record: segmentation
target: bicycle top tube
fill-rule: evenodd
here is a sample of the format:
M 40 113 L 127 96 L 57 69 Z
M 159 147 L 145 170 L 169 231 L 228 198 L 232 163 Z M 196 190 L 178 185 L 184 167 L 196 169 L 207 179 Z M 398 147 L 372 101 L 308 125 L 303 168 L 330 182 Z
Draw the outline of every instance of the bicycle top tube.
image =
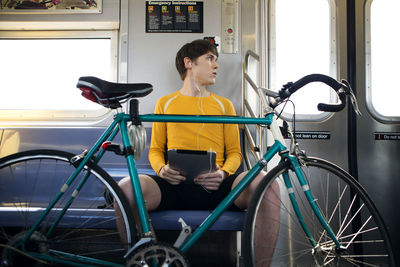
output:
M 138 116 L 139 121 L 144 122 L 171 122 L 194 123 L 211 123 L 234 124 L 252 124 L 271 125 L 273 120 L 273 112 L 264 118 L 255 118 L 239 116 L 234 116 L 212 115 L 191 115 L 159 114 L 144 114 Z M 123 120 L 131 120 L 130 115 L 122 113 L 118 113 L 117 116 L 123 116 Z

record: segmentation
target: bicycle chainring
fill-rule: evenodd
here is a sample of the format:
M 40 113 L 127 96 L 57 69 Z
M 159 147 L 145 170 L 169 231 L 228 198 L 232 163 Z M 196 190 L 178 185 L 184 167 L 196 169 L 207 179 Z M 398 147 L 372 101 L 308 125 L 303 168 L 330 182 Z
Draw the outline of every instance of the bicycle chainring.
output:
M 157 266 L 182 267 L 186 267 L 190 265 L 186 258 L 179 250 L 174 247 L 167 244 L 152 242 L 150 242 L 139 246 L 136 248 L 128 258 L 126 266 L 129 267 Z

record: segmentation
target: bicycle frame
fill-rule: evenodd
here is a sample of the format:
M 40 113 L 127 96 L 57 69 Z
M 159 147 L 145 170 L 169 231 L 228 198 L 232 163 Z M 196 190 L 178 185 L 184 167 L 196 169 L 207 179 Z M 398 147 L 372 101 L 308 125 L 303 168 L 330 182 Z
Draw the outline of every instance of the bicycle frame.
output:
M 127 122 L 134 120 L 133 123 L 150 122 L 167 122 L 200 123 L 243 124 L 258 124 L 268 126 L 271 131 L 275 141 L 259 162 L 252 167 L 245 176 L 238 184 L 203 222 L 182 244 L 179 248 L 185 254 L 191 247 L 214 223 L 228 208 L 240 194 L 255 178 L 273 157 L 277 153 L 281 156 L 282 160 L 288 160 L 296 175 L 311 206 L 320 222 L 331 238 L 336 245 L 338 250 L 341 246 L 338 240 L 321 214 L 308 187 L 305 176 L 302 172 L 296 156 L 290 155 L 289 151 L 285 145 L 285 142 L 273 113 L 268 114 L 263 118 L 253 118 L 237 116 L 218 116 L 196 115 L 172 115 L 150 114 L 140 115 L 133 117 L 124 113 L 120 112 L 115 115 L 113 122 L 96 142 L 79 164 L 74 172 L 54 199 L 26 235 L 22 243 L 26 242 L 41 223 L 79 173 L 90 159 L 98 163 L 105 151 L 100 149 L 103 142 L 108 141 L 112 141 L 119 131 L 121 134 L 124 149 L 131 147 L 127 126 Z M 127 153 L 126 158 L 131 182 L 140 222 L 140 227 L 143 237 L 148 237 L 152 238 L 152 234 L 148 214 L 146 210 L 133 153 Z M 283 174 L 284 181 L 289 193 L 289 197 L 299 221 L 310 243 L 315 247 L 316 243 L 310 233 L 304 222 L 296 200 L 292 191 L 292 185 L 287 172 Z M 87 177 L 83 177 L 61 213 L 47 233 L 49 236 L 74 199 L 74 195 L 79 193 L 85 182 Z M 74 256 L 90 262 L 89 258 Z

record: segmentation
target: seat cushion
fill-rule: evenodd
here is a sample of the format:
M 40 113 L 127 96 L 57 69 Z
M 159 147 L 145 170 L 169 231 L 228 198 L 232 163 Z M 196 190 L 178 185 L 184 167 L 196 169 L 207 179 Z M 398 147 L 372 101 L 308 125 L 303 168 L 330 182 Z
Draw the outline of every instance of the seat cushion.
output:
M 189 225 L 194 229 L 198 227 L 203 221 L 206 217 L 210 215 L 210 211 L 188 210 L 167 210 L 163 211 L 159 211 L 151 212 L 150 217 L 152 221 L 153 227 L 157 230 L 181 230 L 182 228 L 181 223 L 177 221 L 181 218 Z M 244 225 L 245 211 L 226 211 L 214 224 L 210 229 L 211 230 L 241 231 Z

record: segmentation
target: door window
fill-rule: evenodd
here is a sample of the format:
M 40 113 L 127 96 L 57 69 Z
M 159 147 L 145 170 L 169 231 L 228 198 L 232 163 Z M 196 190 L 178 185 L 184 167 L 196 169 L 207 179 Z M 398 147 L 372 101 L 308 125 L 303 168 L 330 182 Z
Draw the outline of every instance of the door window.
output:
M 400 1 L 396 0 L 375 1 L 369 0 L 366 5 L 366 61 L 367 107 L 371 114 L 377 119 L 384 122 L 391 122 L 400 121 L 400 108 L 399 104 L 400 94 L 400 86 L 397 81 L 400 74 L 400 70 L 398 66 L 400 61 L 400 55 L 399 51 L 400 43 L 400 37 L 396 30 L 400 27 L 400 19 L 399 15 L 400 5 Z
M 279 90 L 284 83 L 293 82 L 304 76 L 309 74 L 318 73 L 335 76 L 336 70 L 333 66 L 335 66 L 335 43 L 334 18 L 331 12 L 333 3 L 331 1 L 317 0 L 297 1 L 299 0 L 278 0 L 270 2 L 270 10 L 269 67 L 270 71 L 269 75 L 270 87 L 274 89 Z M 303 89 L 296 93 L 291 98 L 295 105 L 296 119 L 303 120 L 316 120 L 321 119 L 327 115 L 317 111 L 317 104 L 321 102 L 326 103 L 336 102 L 334 95 L 325 85 L 318 83 L 308 85 Z M 288 104 L 285 109 L 284 116 L 289 120 L 293 114 L 293 108 L 291 104 Z

